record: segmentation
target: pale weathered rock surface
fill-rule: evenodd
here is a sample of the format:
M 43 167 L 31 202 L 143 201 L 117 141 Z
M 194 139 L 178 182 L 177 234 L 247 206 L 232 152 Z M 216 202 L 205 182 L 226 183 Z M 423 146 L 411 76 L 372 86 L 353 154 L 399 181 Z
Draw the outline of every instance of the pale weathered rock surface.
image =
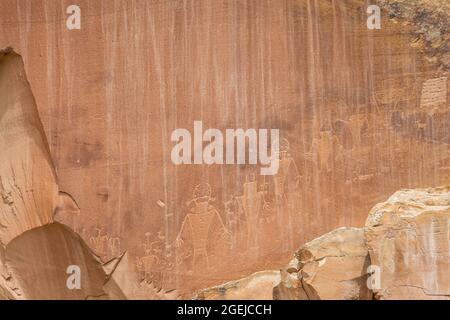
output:
M 53 215 L 58 197 L 58 188 L 56 182 L 56 178 L 46 138 L 29 84 L 26 77 L 23 62 L 20 56 L 8 48 L 0 51 L 0 173 L 0 246 L 5 246 L 14 238 L 27 230 L 47 224 L 53 221 Z
M 407 190 L 398 191 L 385 202 L 377 205 L 372 209 L 368 217 L 365 228 L 365 236 L 371 259 L 371 264 L 380 267 L 380 288 L 374 288 L 377 298 L 382 299 L 450 299 L 450 186 L 436 188 Z
M 288 275 L 274 290 L 274 298 L 282 300 L 286 299 L 315 300 L 319 299 L 324 300 L 367 300 L 372 299 L 372 294 L 367 285 L 367 269 L 370 264 L 367 250 L 365 246 L 363 229 L 355 228 L 339 228 L 316 239 L 306 244 L 296 253 L 296 257 L 286 269 L 281 272 Z
M 273 292 L 273 300 L 308 300 L 308 297 L 302 287 L 301 281 L 299 277 L 299 262 L 296 257 L 290 261 L 287 266 L 280 270 L 280 282 L 274 287 Z
M 12 300 L 20 298 L 20 291 L 15 284 L 13 279 L 7 269 L 6 265 L 5 256 L 5 252 L 4 248 L 0 245 L 0 300 Z
M 275 270 L 273 271 L 263 271 L 255 273 L 245 278 L 227 283 L 200 291 L 197 295 L 197 299 L 204 300 L 271 300 L 273 296 L 272 292 L 274 287 L 280 280 L 280 272 Z

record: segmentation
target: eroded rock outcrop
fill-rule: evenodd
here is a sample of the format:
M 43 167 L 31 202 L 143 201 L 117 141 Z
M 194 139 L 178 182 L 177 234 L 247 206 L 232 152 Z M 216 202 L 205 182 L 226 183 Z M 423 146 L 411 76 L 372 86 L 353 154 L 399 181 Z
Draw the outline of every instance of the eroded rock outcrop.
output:
M 288 265 L 280 270 L 280 282 L 274 287 L 273 292 L 273 300 L 309 300 L 302 288 L 302 284 L 299 275 L 299 262 L 296 256 L 288 263 Z
M 363 229 L 353 228 L 339 228 L 316 239 L 302 246 L 296 254 L 296 258 L 282 272 L 284 279 L 274 290 L 275 299 L 325 300 L 329 299 L 348 300 L 367 300 L 372 298 L 372 294 L 367 285 L 367 269 L 370 264 L 367 250 L 365 246 Z
M 27 230 L 53 222 L 53 213 L 58 201 L 58 190 L 55 173 L 46 139 L 30 87 L 25 75 L 25 70 L 21 57 L 8 47 L 0 51 L 0 148 L 1 152 L 0 165 L 0 245 L 6 246 L 11 240 Z
M 107 279 L 107 275 L 98 257 L 96 257 L 78 235 L 67 227 L 56 222 L 51 224 L 29 230 L 10 242 L 6 248 L 6 263 L 11 274 L 23 294 L 22 298 L 29 299 L 112 299 L 122 299 L 126 298 L 118 286 L 110 283 L 105 289 L 104 285 Z M 79 288 L 73 288 L 67 285 L 69 278 L 71 265 L 79 270 L 80 282 Z
M 380 281 L 380 286 L 374 290 L 378 299 L 450 299 L 450 186 L 446 187 L 398 191 L 385 202 L 377 205 L 371 210 L 365 226 L 365 236 L 372 264 L 379 267 Z
M 419 299 L 450 299 L 450 186 L 436 188 L 404 190 L 398 191 L 385 202 L 378 204 L 371 210 L 364 228 L 339 228 L 305 244 L 295 253 L 294 257 L 279 273 L 272 271 L 262 271 L 246 278 L 203 290 L 198 293 L 197 299 L 243 299 L 310 300 L 327 299 L 342 300 L 400 299 L 404 300 Z M 273 296 L 268 292 L 273 282 L 280 279 L 273 287 Z
M 103 266 L 100 260 L 77 234 L 68 227 L 53 221 L 55 212 L 69 214 L 78 212 L 79 208 L 70 195 L 60 192 L 49 149 L 29 83 L 26 78 L 24 66 L 21 57 L 10 48 L 0 51 L 0 230 L 0 299 L 125 299 L 126 297 L 115 282 L 112 275 L 113 267 L 108 274 L 108 266 Z M 72 272 L 78 279 L 74 280 L 74 286 L 68 284 Z
M 236 281 L 232 281 L 221 285 L 203 290 L 198 293 L 197 299 L 202 300 L 271 300 L 273 288 L 280 280 L 280 275 L 279 271 L 261 271 L 253 274 L 245 278 Z
M 4 248 L 0 245 L 0 300 L 9 300 L 18 299 L 20 296 L 20 291 L 15 284 L 13 279 L 11 275 L 8 271 L 6 265 L 5 252 Z

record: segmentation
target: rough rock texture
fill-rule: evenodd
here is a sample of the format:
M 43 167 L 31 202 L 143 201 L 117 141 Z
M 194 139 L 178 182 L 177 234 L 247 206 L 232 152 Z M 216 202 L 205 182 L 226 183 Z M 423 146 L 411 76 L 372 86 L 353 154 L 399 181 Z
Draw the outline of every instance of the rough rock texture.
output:
M 5 253 L 4 248 L 0 246 L 0 300 L 12 300 L 20 298 L 20 292 L 19 288 L 15 285 L 14 280 L 9 273 L 6 267 L 5 262 Z
M 299 262 L 296 257 L 290 261 L 287 266 L 280 270 L 280 282 L 274 287 L 273 292 L 273 300 L 308 300 L 308 298 L 304 290 L 303 290 L 301 281 L 299 277 Z
M 280 282 L 280 275 L 279 271 L 261 271 L 242 279 L 226 283 L 222 285 L 206 289 L 199 292 L 198 293 L 196 298 L 200 300 L 272 300 L 273 294 L 273 289 L 276 284 Z
M 7 178 L 6 195 L 0 199 L 1 224 L 8 222 L 8 230 L 0 230 L 5 243 L 29 228 L 50 222 L 53 208 L 57 214 L 55 219 L 70 226 L 106 262 L 127 250 L 131 285 L 161 289 L 162 295 L 174 289 L 189 295 L 198 290 L 241 278 L 258 270 L 279 269 L 303 243 L 341 226 L 363 226 L 369 209 L 398 189 L 448 184 L 450 173 L 448 77 L 439 59 L 433 59 L 419 46 L 412 46 L 423 21 L 427 37 L 439 44 L 447 32 L 444 23 L 413 18 L 409 24 L 396 23 L 384 13 L 381 30 L 367 30 L 366 0 L 275 0 L 76 0 L 81 10 L 81 30 L 68 30 L 66 24 L 68 2 L 55 0 L 0 0 L 0 47 L 13 46 L 23 57 L 28 78 L 33 91 L 61 189 L 68 194 L 54 201 L 54 177 L 44 160 L 31 164 L 22 153 L 8 152 L 10 157 L 18 157 L 12 164 L 25 189 L 24 201 L 15 189 L 11 169 L 0 161 L 1 175 Z M 255 166 L 186 165 L 178 167 L 171 162 L 171 132 L 179 127 L 192 130 L 193 120 L 202 120 L 205 128 L 280 128 L 283 144 L 282 160 L 279 175 L 254 178 Z M 14 205 L 25 207 L 36 184 L 50 192 L 36 196 L 40 209 L 26 220 L 16 221 L 10 213 Z M 33 132 L 34 147 L 27 147 L 33 159 L 39 151 L 47 159 L 49 153 L 41 150 L 42 130 L 31 129 L 16 139 L 30 146 L 28 133 Z M 26 181 L 16 164 L 21 162 L 35 171 Z M 17 150 L 15 144 L 1 140 L 0 157 L 8 150 Z M 208 230 L 208 223 L 194 223 L 200 217 L 215 223 L 215 232 L 198 232 Z M 7 90 L 1 93 L 0 102 L 20 99 Z M 27 216 L 30 211 L 20 209 L 21 215 Z M 8 128 L 18 126 L 8 122 Z
M 406 190 L 398 191 L 385 202 L 377 205 L 371 210 L 365 226 L 365 236 L 371 259 L 373 265 L 379 266 L 381 273 L 381 286 L 375 290 L 377 298 L 382 299 L 450 299 L 450 186 L 437 188 Z
M 23 293 L 12 276 L 10 271 L 8 269 L 3 248 L 1 248 L 0 251 L 3 251 L 0 257 L 0 300 L 15 300 L 23 298 Z
M 367 286 L 367 269 L 370 264 L 368 253 L 364 241 L 364 230 L 356 228 L 339 228 L 316 239 L 302 246 L 296 254 L 296 258 L 291 263 L 291 265 L 281 272 L 287 275 L 283 280 L 274 290 L 274 298 L 284 300 L 294 299 L 305 300 L 372 300 L 372 293 Z
M 405 22 L 413 26 L 414 31 L 417 36 L 413 44 L 423 48 L 430 58 L 439 61 L 443 68 L 450 72 L 450 20 L 449 16 L 450 10 L 450 2 L 446 0 L 377 0 L 376 2 L 386 9 L 389 15 L 389 19 L 399 22 Z

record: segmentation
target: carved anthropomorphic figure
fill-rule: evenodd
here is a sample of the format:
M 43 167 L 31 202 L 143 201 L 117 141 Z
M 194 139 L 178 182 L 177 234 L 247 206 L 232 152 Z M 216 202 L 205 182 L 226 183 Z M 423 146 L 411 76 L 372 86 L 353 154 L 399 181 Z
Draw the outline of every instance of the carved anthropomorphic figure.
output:
M 145 252 L 144 256 L 137 258 L 137 266 L 138 270 L 142 273 L 143 277 L 147 282 L 152 283 L 150 282 L 155 282 L 155 276 L 157 273 L 157 268 L 159 261 L 159 259 L 155 253 L 150 249 L 146 249 Z
M 316 133 L 312 143 L 310 152 L 313 160 L 318 171 L 326 172 L 330 172 L 332 166 L 331 161 L 333 147 L 332 149 L 333 142 L 332 139 L 333 136 L 331 131 L 321 131 Z
M 155 241 L 152 240 L 152 234 L 149 232 L 145 232 L 145 242 L 141 245 L 144 249 L 144 255 L 141 257 L 136 257 L 136 266 L 141 275 L 141 278 L 150 283 L 154 283 L 156 286 L 160 285 L 161 279 L 161 266 L 162 262 L 160 258 L 161 254 L 160 250 L 158 246 L 159 242 L 159 238 Z
M 368 143 L 367 142 L 367 134 L 369 129 L 368 118 L 366 113 L 361 112 L 361 113 L 354 114 L 350 116 L 348 122 L 349 130 L 351 131 L 351 135 L 354 143 L 352 144 L 356 147 L 361 147 L 364 142 Z
M 196 186 L 193 193 L 193 199 L 187 203 L 191 208 L 184 220 L 176 240 L 176 244 L 183 257 L 190 260 L 191 268 L 192 271 L 201 270 L 201 267 L 206 267 L 207 269 L 211 267 L 211 257 L 219 247 L 226 247 L 229 243 L 229 234 L 226 229 L 221 217 L 217 210 L 210 204 L 214 200 L 211 196 L 211 186 L 205 182 Z
M 90 237 L 89 242 L 95 253 L 101 257 L 101 258 L 106 259 L 106 258 L 108 254 L 108 237 L 104 232 L 104 228 L 100 227 L 96 227 L 95 229 L 96 233 L 94 236 Z
M 261 231 L 261 223 L 264 206 L 266 203 L 264 192 L 258 185 L 255 173 L 253 172 L 247 175 L 246 181 L 243 186 L 243 195 L 238 198 L 245 216 L 247 236 L 246 237 L 246 243 L 247 251 L 257 252 L 259 245 L 259 238 Z
M 272 177 L 272 184 L 268 184 L 271 190 L 269 190 L 272 195 L 275 207 L 279 229 L 284 231 L 280 234 L 283 247 L 291 249 L 294 245 L 293 241 L 294 225 L 300 213 L 298 212 L 299 206 L 299 182 L 300 176 L 294 159 L 289 152 L 290 148 L 289 140 L 283 139 L 280 144 L 279 163 L 279 169 L 277 174 Z
M 121 241 L 119 237 L 111 237 L 107 236 L 107 254 L 108 258 L 112 258 L 120 256 L 122 254 L 121 247 Z
M 225 224 L 226 228 L 230 234 L 231 245 L 231 249 L 239 248 L 242 243 L 242 232 L 243 227 L 245 218 L 240 200 L 240 195 L 231 195 L 228 200 L 224 202 L 225 212 Z

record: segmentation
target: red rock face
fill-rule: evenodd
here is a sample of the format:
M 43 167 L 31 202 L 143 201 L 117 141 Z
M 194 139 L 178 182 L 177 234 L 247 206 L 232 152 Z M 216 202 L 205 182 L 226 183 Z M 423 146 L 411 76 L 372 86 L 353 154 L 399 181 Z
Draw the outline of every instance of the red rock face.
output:
M 0 47 L 12 46 L 22 55 L 56 168 L 60 190 L 70 194 L 80 209 L 58 214 L 56 219 L 70 225 L 105 262 L 127 250 L 130 271 L 158 288 L 177 289 L 182 294 L 243 277 L 259 270 L 279 268 L 287 263 L 291 255 L 301 244 L 340 226 L 363 226 L 369 209 L 398 189 L 445 184 L 450 180 L 449 114 L 446 72 L 419 49 L 410 45 L 414 39 L 413 26 L 392 23 L 383 12 L 381 30 L 367 30 L 366 4 L 362 1 L 174 1 L 76 0 L 81 9 L 81 30 L 67 30 L 65 9 L 73 2 L 2 0 L 0 4 L 1 26 Z M 278 175 L 264 177 L 259 175 L 259 167 L 250 165 L 173 165 L 171 133 L 179 127 L 191 130 L 196 119 L 202 121 L 205 129 L 280 128 L 282 151 Z

